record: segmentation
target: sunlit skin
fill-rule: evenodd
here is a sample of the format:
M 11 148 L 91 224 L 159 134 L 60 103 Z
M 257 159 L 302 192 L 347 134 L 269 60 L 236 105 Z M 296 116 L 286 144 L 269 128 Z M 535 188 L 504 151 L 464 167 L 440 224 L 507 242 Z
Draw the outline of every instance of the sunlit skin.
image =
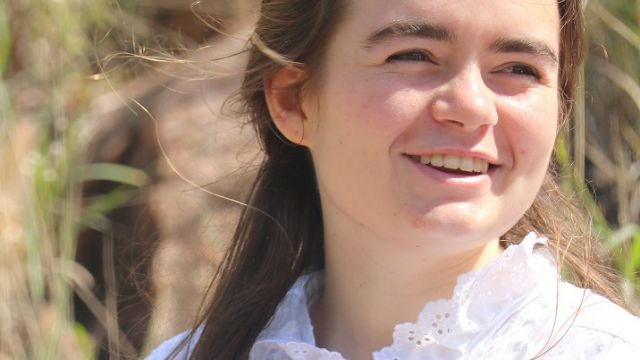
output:
M 317 344 L 341 352 L 346 359 L 370 359 L 371 352 L 390 344 L 394 324 L 414 320 L 426 301 L 450 296 L 457 276 L 485 264 L 500 253 L 498 239 L 516 223 L 533 201 L 545 175 L 555 139 L 558 116 L 558 88 L 559 16 L 555 0 L 397 0 L 351 0 L 348 13 L 328 45 L 321 71 L 302 92 L 301 98 L 268 92 L 267 97 L 275 123 L 287 138 L 310 148 L 317 174 L 325 227 L 326 283 L 324 295 L 314 304 L 311 311 Z M 487 171 L 455 173 L 420 163 L 420 156 L 449 155 L 491 163 Z M 275 89 L 293 82 L 297 74 L 284 69 L 269 82 Z

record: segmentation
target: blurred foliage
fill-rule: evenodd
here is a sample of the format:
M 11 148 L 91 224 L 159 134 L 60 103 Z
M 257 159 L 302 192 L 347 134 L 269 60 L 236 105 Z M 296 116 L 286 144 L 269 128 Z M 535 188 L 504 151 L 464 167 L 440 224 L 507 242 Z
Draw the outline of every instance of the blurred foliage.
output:
M 591 211 L 595 221 L 594 225 L 603 237 L 606 245 L 612 252 L 615 263 L 625 279 L 622 285 L 625 299 L 636 312 L 640 310 L 638 299 L 640 292 L 639 262 L 640 256 L 640 173 L 640 1 L 601 1 L 590 1 L 587 10 L 590 53 L 585 67 L 584 116 L 584 125 L 576 125 L 575 129 L 584 128 L 584 134 L 574 133 L 574 156 L 586 159 L 586 167 L 582 168 L 589 180 L 588 185 L 599 206 L 592 206 Z M 584 136 L 584 140 L 578 140 L 578 136 Z
M 0 241 L 0 351 L 0 359 L 92 359 L 97 353 L 95 339 L 73 318 L 72 295 L 76 293 L 90 306 L 105 327 L 110 346 L 120 346 L 121 335 L 113 320 L 117 309 L 99 302 L 91 292 L 92 276 L 74 261 L 78 231 L 85 227 L 102 230 L 110 224 L 106 215 L 113 209 L 126 206 L 138 188 L 150 180 L 144 172 L 115 164 L 87 164 L 84 157 L 88 140 L 85 125 L 93 117 L 92 100 L 135 78 L 140 65 L 130 57 L 113 54 L 152 55 L 158 48 L 170 53 L 193 47 L 205 40 L 207 32 L 193 27 L 187 35 L 171 22 L 181 16 L 194 20 L 190 7 L 176 1 L 92 0 L 10 0 L 0 2 Z M 587 7 L 590 52 L 583 74 L 585 87 L 577 100 L 575 122 L 557 143 L 558 162 L 566 169 L 564 189 L 581 194 L 594 218 L 594 229 L 604 240 L 625 280 L 622 285 L 626 301 L 638 310 L 640 256 L 640 0 L 590 0 Z M 120 184 L 110 193 L 82 202 L 81 195 L 83 181 L 103 180 Z M 212 1 L 209 6 L 230 6 L 228 1 Z
M 622 290 L 625 300 L 636 313 L 640 311 L 640 264 L 638 260 L 640 256 L 640 174 L 640 1 L 604 1 L 590 0 L 586 8 L 589 52 L 582 76 L 583 83 L 576 100 L 574 121 L 559 138 L 556 147 L 556 159 L 563 169 L 563 190 L 578 193 L 591 214 L 595 232 L 603 239 L 605 247 L 612 253 L 614 265 L 623 276 Z
M 74 261 L 78 231 L 89 224 L 81 221 L 96 217 L 126 203 L 126 199 L 109 204 L 110 193 L 94 201 L 102 206 L 83 206 L 81 195 L 83 181 L 96 179 L 127 183 L 132 188 L 144 183 L 145 177 L 133 170 L 114 164 L 83 166 L 87 140 L 84 127 L 91 114 L 92 99 L 110 90 L 106 84 L 90 80 L 98 69 L 96 51 L 101 48 L 98 44 L 112 42 L 112 50 L 120 46 L 108 36 L 116 31 L 112 24 L 123 24 L 111 1 L 103 0 L 86 1 L 78 0 L 14 0 L 0 3 L 0 147 L 0 242 L 2 249 L 0 259 L 0 359 L 89 359 L 94 357 L 95 345 L 83 326 L 75 322 L 73 315 L 73 292 L 81 293 L 88 301 L 95 300 L 90 289 L 94 278 Z M 98 301 L 93 301 L 92 308 L 103 319 L 114 318 L 113 309 L 108 309 Z M 105 326 L 110 337 L 118 333 Z

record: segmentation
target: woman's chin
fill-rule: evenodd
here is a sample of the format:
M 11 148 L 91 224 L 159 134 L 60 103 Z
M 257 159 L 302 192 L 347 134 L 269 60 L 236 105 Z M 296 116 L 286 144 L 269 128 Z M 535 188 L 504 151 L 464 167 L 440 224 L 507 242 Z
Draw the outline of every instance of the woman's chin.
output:
M 496 239 L 506 232 L 514 225 L 517 220 L 504 217 L 495 216 L 495 213 L 490 213 L 474 207 L 452 206 L 447 208 L 443 207 L 434 209 L 425 214 L 415 216 L 410 224 L 412 232 L 418 241 L 442 242 L 443 245 L 456 247 L 456 242 L 464 247 L 481 245 L 482 243 L 491 241 Z

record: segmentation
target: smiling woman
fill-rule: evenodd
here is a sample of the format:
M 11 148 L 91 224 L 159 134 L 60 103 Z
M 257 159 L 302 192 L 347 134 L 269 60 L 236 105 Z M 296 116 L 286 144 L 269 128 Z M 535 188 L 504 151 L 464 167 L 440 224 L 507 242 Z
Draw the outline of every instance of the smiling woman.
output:
M 171 339 L 151 354 L 149 358 L 284 359 L 430 359 L 627 358 L 640 352 L 639 320 L 614 303 L 616 296 L 606 271 L 593 260 L 588 229 L 578 213 L 557 191 L 549 164 L 558 128 L 570 114 L 575 74 L 582 57 L 582 17 L 580 0 L 456 0 L 346 1 L 264 0 L 250 50 L 251 55 L 241 93 L 266 155 L 228 254 L 214 281 L 217 286 L 208 311 L 193 332 Z M 565 267 L 573 283 L 559 279 L 558 263 Z

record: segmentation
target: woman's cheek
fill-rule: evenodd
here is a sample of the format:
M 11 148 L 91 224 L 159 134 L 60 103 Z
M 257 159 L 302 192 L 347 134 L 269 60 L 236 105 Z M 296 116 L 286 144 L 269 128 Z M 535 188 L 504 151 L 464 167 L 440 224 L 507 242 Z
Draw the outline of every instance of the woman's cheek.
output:
M 535 146 L 538 151 L 546 149 L 551 150 L 556 137 L 558 122 L 558 103 L 556 98 L 551 94 L 539 94 L 526 98 L 515 98 L 502 99 L 503 116 L 498 125 L 508 130 L 517 139 L 512 139 L 513 142 L 522 146 Z

